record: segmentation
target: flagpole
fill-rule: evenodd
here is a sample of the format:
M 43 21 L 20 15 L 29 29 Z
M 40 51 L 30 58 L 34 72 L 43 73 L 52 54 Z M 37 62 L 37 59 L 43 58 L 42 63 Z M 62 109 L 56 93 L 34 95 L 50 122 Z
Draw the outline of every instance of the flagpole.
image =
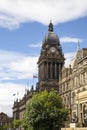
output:
M 33 88 L 34 86 L 34 74 L 33 76 Z
M 34 78 L 38 78 L 38 76 L 37 75 L 33 75 L 33 88 L 34 86 Z

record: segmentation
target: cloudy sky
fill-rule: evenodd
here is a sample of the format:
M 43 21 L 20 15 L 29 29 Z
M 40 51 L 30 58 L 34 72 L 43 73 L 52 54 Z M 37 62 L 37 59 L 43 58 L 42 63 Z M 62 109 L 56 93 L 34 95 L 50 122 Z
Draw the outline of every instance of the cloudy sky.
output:
M 74 54 L 77 49 L 78 43 L 78 39 L 80 43 L 80 48 L 87 48 L 87 0 L 33 0 L 0 0 L 0 112 L 4 112 L 10 116 L 12 116 L 12 108 L 14 100 L 17 98 L 21 99 L 23 96 L 25 92 L 25 88 L 30 89 L 32 84 L 34 87 L 38 79 L 33 79 L 33 75 L 35 75 L 38 73 L 37 64 L 38 58 L 40 54 L 41 45 L 45 35 L 47 33 L 50 20 L 52 20 L 54 27 L 55 32 L 58 34 L 61 44 L 64 55 L 66 59 L 66 66 L 68 66 Z

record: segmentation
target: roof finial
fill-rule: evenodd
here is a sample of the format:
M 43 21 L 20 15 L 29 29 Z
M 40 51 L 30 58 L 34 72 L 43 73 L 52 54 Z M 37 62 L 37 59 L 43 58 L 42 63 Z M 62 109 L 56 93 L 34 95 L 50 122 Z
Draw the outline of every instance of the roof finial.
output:
M 52 23 L 52 20 L 50 18 L 50 23 Z
M 80 50 L 80 43 L 78 39 L 78 50 Z
M 53 31 L 54 30 L 53 27 L 52 20 L 50 20 L 50 23 L 48 27 L 49 27 L 48 30 L 49 31 Z

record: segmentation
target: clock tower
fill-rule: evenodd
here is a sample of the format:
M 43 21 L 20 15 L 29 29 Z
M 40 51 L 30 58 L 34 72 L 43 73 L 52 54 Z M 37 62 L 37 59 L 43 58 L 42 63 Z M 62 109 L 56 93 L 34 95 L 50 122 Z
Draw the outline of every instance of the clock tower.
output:
M 38 60 L 38 81 L 36 89 L 39 91 L 41 91 L 45 89 L 50 90 L 52 88 L 56 90 L 57 92 L 59 88 L 59 75 L 62 68 L 64 64 L 64 56 L 62 52 L 62 50 L 59 39 L 57 35 L 54 31 L 52 22 L 51 21 L 48 27 L 48 31 L 44 38 L 43 42 L 42 43 L 42 47 L 40 56 Z

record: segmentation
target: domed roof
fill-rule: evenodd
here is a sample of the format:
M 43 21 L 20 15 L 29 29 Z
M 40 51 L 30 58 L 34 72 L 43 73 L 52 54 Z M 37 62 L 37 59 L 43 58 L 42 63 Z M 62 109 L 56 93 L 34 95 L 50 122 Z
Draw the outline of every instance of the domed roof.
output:
M 53 30 L 53 25 L 50 21 L 49 27 L 48 25 L 49 29 L 48 27 L 48 32 L 45 36 L 44 40 L 43 41 L 43 45 L 45 43 L 56 44 L 54 43 L 60 44 L 60 42 L 58 36 Z

